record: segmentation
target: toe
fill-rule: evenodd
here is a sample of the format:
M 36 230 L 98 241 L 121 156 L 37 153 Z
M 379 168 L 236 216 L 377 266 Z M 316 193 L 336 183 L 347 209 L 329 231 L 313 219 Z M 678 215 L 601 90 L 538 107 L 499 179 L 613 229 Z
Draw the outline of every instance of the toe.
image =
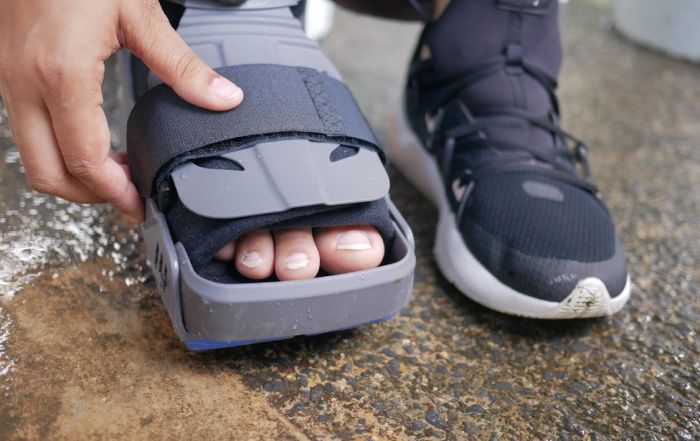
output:
M 310 228 L 295 228 L 275 231 L 274 235 L 275 241 L 275 273 L 280 280 L 290 280 L 307 279 L 315 277 L 318 272 L 320 263 L 319 254 L 314 241 L 312 232 Z
M 273 273 L 274 267 L 274 244 L 270 230 L 255 230 L 244 235 L 237 241 L 235 263 L 236 268 L 240 274 L 248 278 L 257 280 L 269 278 Z
M 377 267 L 383 259 L 385 250 L 383 241 L 376 228 L 366 225 L 341 227 L 319 228 L 315 230 L 315 240 L 320 256 L 322 269 L 332 274 L 336 274 L 364 270 Z
M 232 242 L 227 243 L 224 247 L 217 252 L 214 257 L 216 260 L 223 261 L 228 261 L 232 259 L 234 255 L 236 246 L 235 241 L 230 241 Z

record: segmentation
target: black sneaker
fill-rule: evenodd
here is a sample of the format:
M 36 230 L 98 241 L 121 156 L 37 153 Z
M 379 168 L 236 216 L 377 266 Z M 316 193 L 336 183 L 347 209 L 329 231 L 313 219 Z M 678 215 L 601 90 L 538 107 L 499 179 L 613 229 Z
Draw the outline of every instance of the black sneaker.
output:
M 609 315 L 619 311 L 629 298 L 630 284 L 625 257 L 610 214 L 590 178 L 586 145 L 560 129 L 557 99 L 554 93 L 561 57 L 557 19 L 557 1 L 521 2 L 514 0 L 453 0 L 441 17 L 425 26 L 411 64 L 406 95 L 406 111 L 391 145 L 392 162 L 438 207 L 440 214 L 433 253 L 444 276 L 469 298 L 496 311 L 537 318 L 573 318 Z

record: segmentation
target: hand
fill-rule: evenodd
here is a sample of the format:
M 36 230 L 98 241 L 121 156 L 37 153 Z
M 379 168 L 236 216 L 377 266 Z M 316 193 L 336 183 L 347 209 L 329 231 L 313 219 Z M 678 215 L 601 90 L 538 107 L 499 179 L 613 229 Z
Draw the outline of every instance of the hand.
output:
M 121 47 L 127 47 L 183 98 L 193 104 L 212 110 L 222 111 L 236 107 L 244 97 L 241 89 L 217 74 L 200 59 L 172 29 L 157 0 L 0 0 L 0 93 L 9 115 L 10 127 L 20 152 L 30 186 L 35 190 L 80 203 L 108 202 L 135 221 L 143 220 L 143 203 L 130 179 L 124 154 L 110 155 L 110 137 L 107 120 L 102 107 L 103 100 L 101 89 L 104 73 L 104 61 Z

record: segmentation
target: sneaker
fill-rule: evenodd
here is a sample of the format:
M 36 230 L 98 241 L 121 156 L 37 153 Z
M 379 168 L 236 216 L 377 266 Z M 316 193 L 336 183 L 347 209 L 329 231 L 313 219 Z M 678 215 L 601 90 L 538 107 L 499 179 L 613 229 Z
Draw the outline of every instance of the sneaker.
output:
M 513 1 L 453 0 L 441 17 L 425 26 L 410 66 L 403 118 L 399 118 L 391 148 L 392 162 L 440 209 L 434 252 L 441 273 L 469 298 L 487 307 L 507 314 L 550 319 L 594 317 L 618 313 L 629 297 L 630 285 L 625 256 L 611 216 L 591 178 L 586 145 L 561 129 L 555 87 L 561 57 L 557 19 L 557 1 L 541 2 L 542 8 L 533 13 L 516 9 Z

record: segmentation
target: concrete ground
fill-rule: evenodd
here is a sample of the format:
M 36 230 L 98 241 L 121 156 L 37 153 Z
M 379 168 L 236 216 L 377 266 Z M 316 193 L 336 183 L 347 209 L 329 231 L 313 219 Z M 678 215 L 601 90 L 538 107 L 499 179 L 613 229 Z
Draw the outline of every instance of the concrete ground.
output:
M 562 8 L 566 58 L 561 90 L 565 127 L 590 143 L 595 175 L 615 216 L 629 255 L 634 287 L 629 305 L 615 317 L 588 321 L 542 322 L 510 317 L 487 310 L 464 298 L 438 274 L 431 257 L 435 211 L 404 179 L 394 174 L 392 194 L 416 233 L 418 261 L 415 290 L 410 305 L 393 321 L 348 332 L 208 353 L 189 353 L 176 338 L 146 267 L 137 232 L 125 227 L 120 217 L 104 207 L 83 207 L 28 192 L 3 111 L 0 117 L 0 251 L 0 440 L 38 439 L 420 439 L 697 439 L 700 435 L 700 126 L 700 68 L 634 46 L 618 37 L 611 28 L 608 8 L 599 0 L 578 0 Z M 340 67 L 381 138 L 387 138 L 387 116 L 398 100 L 404 67 L 418 29 L 416 25 L 382 21 L 339 12 L 334 32 L 324 44 Z M 113 78 L 107 86 L 108 112 L 117 121 Z

